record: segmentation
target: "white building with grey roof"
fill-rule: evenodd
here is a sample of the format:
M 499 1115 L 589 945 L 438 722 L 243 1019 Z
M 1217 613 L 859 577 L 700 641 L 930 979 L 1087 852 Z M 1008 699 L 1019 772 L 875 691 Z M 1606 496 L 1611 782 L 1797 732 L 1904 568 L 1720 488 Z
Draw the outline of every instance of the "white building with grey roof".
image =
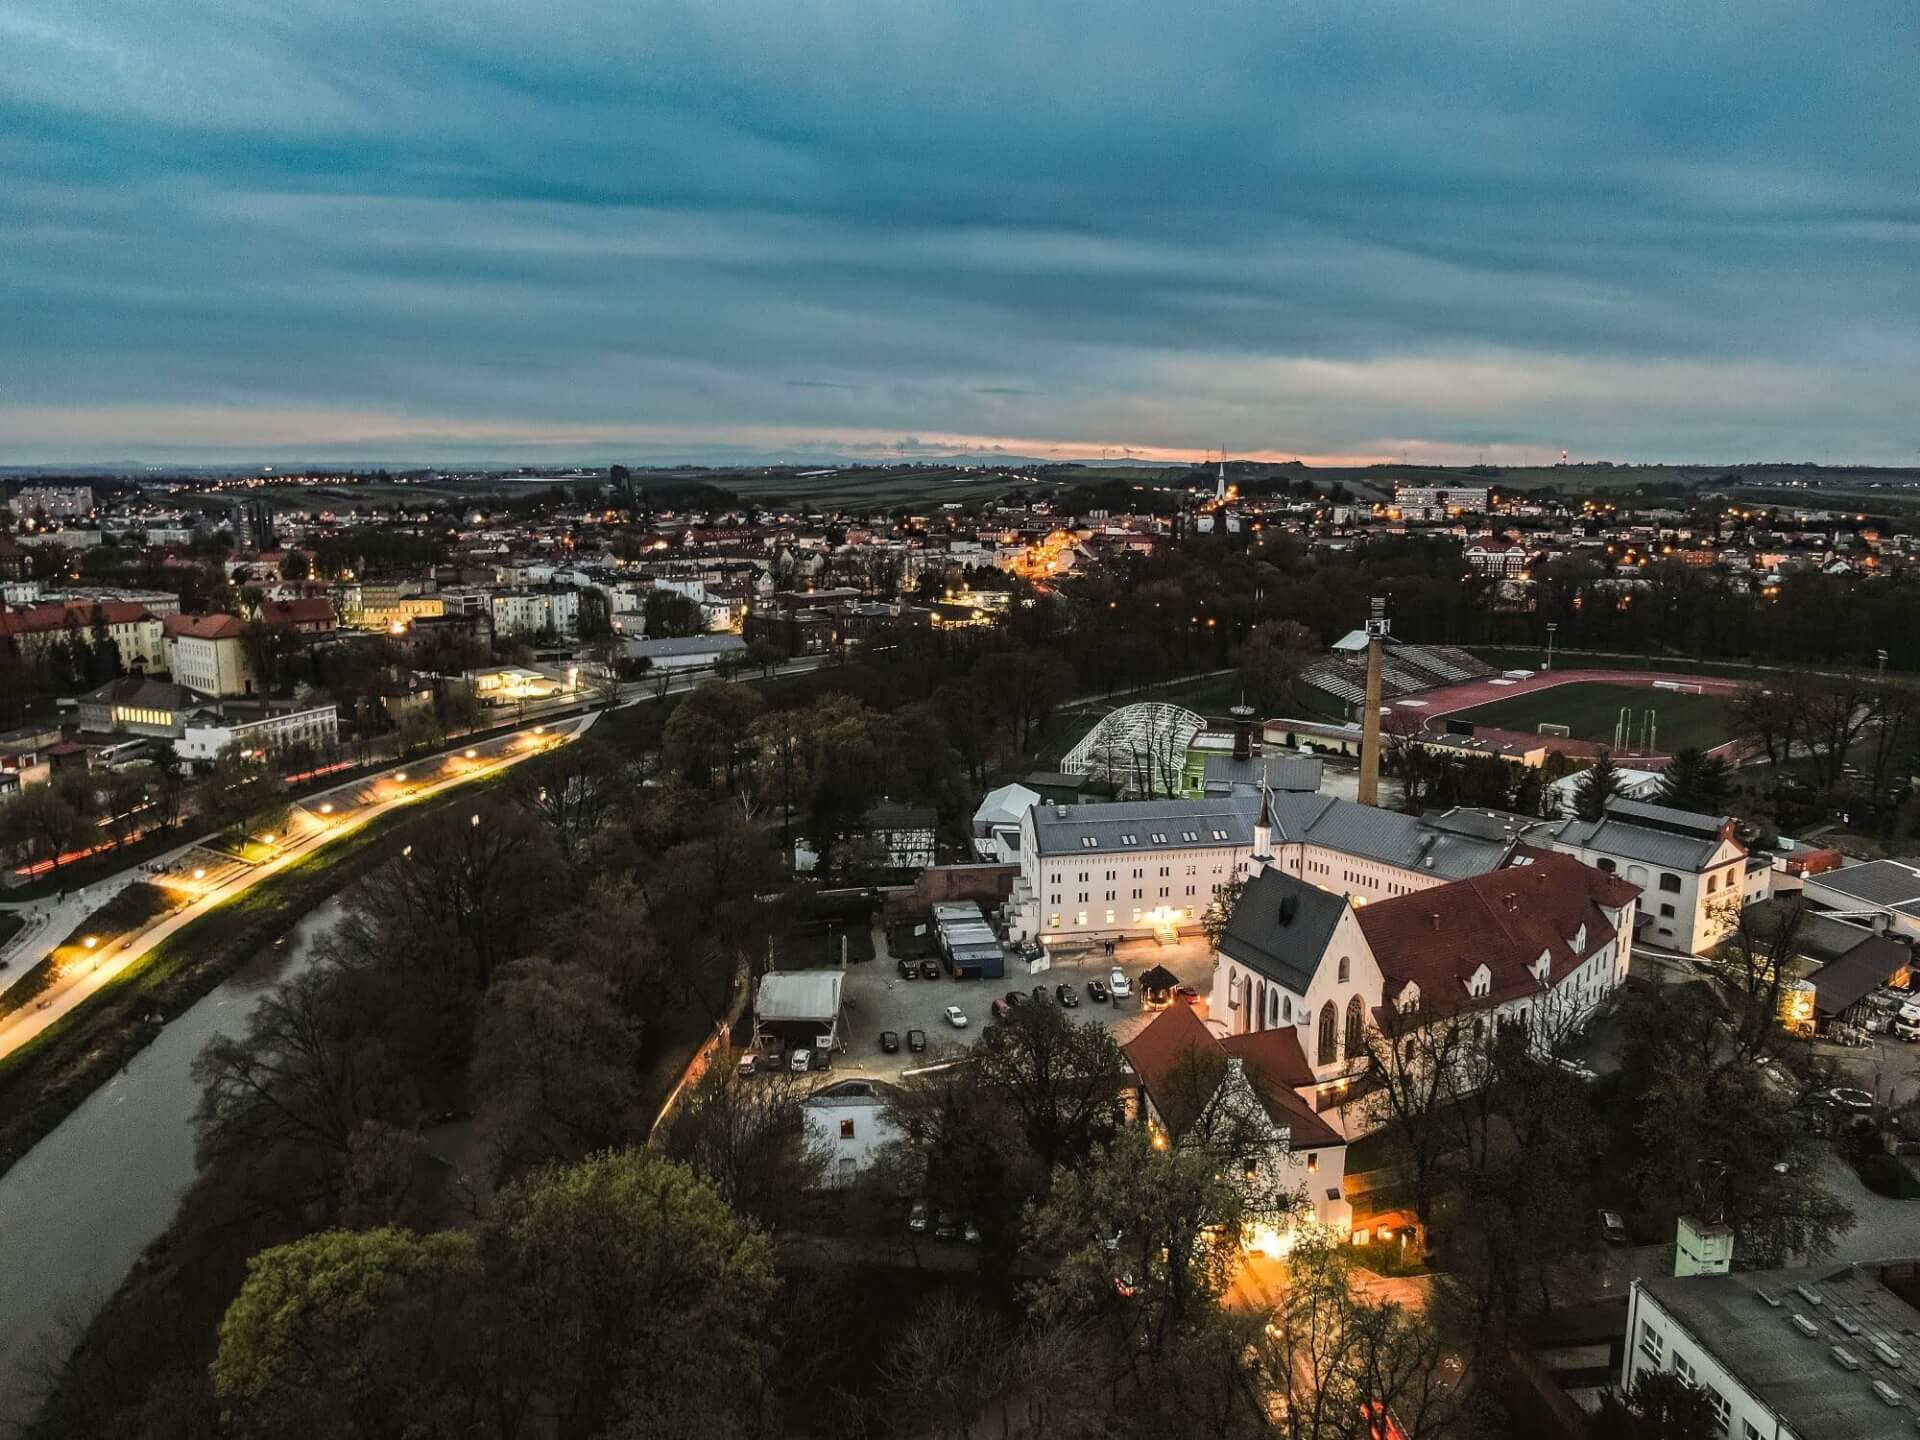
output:
M 1026 811 L 1020 826 L 1019 874 L 1008 906 L 1013 937 L 1053 942 L 1099 941 L 1195 929 L 1220 888 L 1247 877 L 1251 855 L 1270 855 L 1273 867 L 1362 904 L 1485 873 L 1505 864 L 1529 823 L 1525 818 L 1464 809 L 1413 816 L 1310 792 L 1235 789 L 1233 794 L 1100 804 L 1035 804 Z M 1256 831 L 1265 824 L 1264 845 L 1256 849 Z
M 1659 948 L 1701 955 L 1737 927 L 1738 913 L 1748 898 L 1743 880 L 1747 850 L 1734 836 L 1731 817 L 1704 815 L 1671 807 L 1615 798 L 1597 822 L 1573 818 L 1549 824 L 1534 840 L 1575 856 L 1604 871 L 1619 874 L 1641 888 L 1640 939 Z
M 1628 1388 L 1642 1375 L 1666 1371 L 1704 1391 L 1730 1440 L 1891 1440 L 1920 1433 L 1920 1312 L 1912 1302 L 1918 1282 L 1914 1261 L 1635 1279 L 1630 1292 L 1622 1384 Z
M 1807 901 L 1837 914 L 1908 939 L 1920 939 L 1920 868 L 1903 861 L 1885 859 L 1852 865 L 1807 876 L 1803 892 Z

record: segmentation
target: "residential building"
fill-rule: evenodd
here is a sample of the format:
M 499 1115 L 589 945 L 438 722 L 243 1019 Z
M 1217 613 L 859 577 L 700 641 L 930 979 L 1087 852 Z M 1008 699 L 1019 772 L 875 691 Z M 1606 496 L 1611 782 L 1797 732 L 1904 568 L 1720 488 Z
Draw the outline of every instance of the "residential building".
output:
M 1528 572 L 1529 552 L 1525 545 L 1499 537 L 1474 540 L 1465 546 L 1462 553 L 1467 564 L 1481 574 L 1501 579 L 1518 578 Z
M 217 697 L 249 696 L 255 693 L 259 682 L 244 642 L 246 626 L 238 617 L 224 614 L 194 616 L 166 615 L 161 624 L 167 653 L 166 670 L 175 682 Z
M 1910 1261 L 1634 1279 L 1629 1292 L 1622 1386 L 1629 1389 L 1643 1374 L 1670 1373 L 1705 1392 L 1729 1440 L 1886 1440 L 1913 1436 L 1920 1421 L 1920 1309 L 1916 1309 L 1916 1264 Z
M 1133 1112 L 1156 1137 L 1176 1146 L 1226 1146 L 1260 1192 L 1280 1190 L 1299 1194 L 1312 1206 L 1314 1220 L 1344 1235 L 1351 1227 L 1352 1210 L 1343 1193 L 1346 1140 L 1299 1093 L 1313 1078 L 1293 1031 L 1284 1029 L 1217 1037 L 1189 1006 L 1177 1003 L 1162 1012 L 1122 1048 L 1132 1078 Z M 1292 1225 L 1275 1217 L 1256 1221 L 1245 1241 L 1275 1256 L 1291 1248 Z
M 1644 892 L 1641 910 L 1642 940 L 1661 948 L 1694 954 L 1703 953 L 1736 927 L 1745 894 L 1746 847 L 1734 838 L 1731 817 L 1708 816 L 1651 803 L 1614 798 L 1597 822 L 1573 818 L 1548 824 L 1538 832 L 1537 839 L 1604 871 L 1617 873 Z
M 934 864 L 938 815 L 935 808 L 883 802 L 870 807 L 851 833 L 869 838 L 879 843 L 886 855 L 885 865 L 895 869 L 920 869 Z
M 303 635 L 322 636 L 331 634 L 337 627 L 337 617 L 332 601 L 322 596 L 290 599 L 263 598 L 256 606 L 254 618 L 269 626 L 286 626 Z
M 8 508 L 17 519 L 25 520 L 41 517 L 66 519 L 87 516 L 94 507 L 93 493 L 89 486 L 41 486 L 26 486 L 9 500 Z
M 182 759 L 208 763 L 228 748 L 238 746 L 243 753 L 266 755 L 283 751 L 300 744 L 324 753 L 338 746 L 337 708 L 330 705 L 244 722 L 226 721 L 214 714 L 196 714 L 188 719 L 175 748 Z
M 1396 485 L 1393 508 L 1400 518 L 1412 520 L 1438 520 L 1470 513 L 1486 513 L 1489 509 L 1489 491 L 1487 487 L 1467 488 Z
M 0 580 L 17 582 L 26 580 L 31 571 L 31 551 L 17 542 L 10 534 L 0 533 Z
M 47 604 L 0 614 L 0 639 L 12 635 L 24 656 L 34 654 L 63 640 L 80 639 L 90 644 L 102 629 L 117 649 L 122 667 L 128 671 L 164 670 L 166 659 L 162 622 L 144 603 L 116 601 Z
M 534 635 L 550 631 L 557 635 L 570 635 L 577 629 L 578 593 L 570 589 L 547 588 L 495 592 L 491 597 L 492 619 L 495 635 Z
M 96 734 L 122 734 L 172 740 L 183 735 L 188 718 L 212 703 L 213 696 L 180 685 L 154 680 L 138 674 L 114 679 L 80 697 L 77 706 L 81 730 Z
M 834 1189 L 851 1187 L 859 1173 L 869 1167 L 879 1149 L 903 1137 L 886 1113 L 895 1088 L 883 1082 L 865 1079 L 851 1079 L 828 1084 L 809 1095 L 801 1107 L 807 1135 L 825 1158 L 825 1182 Z

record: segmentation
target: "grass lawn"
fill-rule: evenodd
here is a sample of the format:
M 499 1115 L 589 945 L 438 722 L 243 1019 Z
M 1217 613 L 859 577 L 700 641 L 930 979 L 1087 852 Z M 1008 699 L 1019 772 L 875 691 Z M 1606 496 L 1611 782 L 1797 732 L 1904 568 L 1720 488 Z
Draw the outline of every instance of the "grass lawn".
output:
M 1718 696 L 1594 682 L 1574 682 L 1494 702 L 1447 717 L 1513 731 L 1536 733 L 1541 723 L 1566 725 L 1573 739 L 1612 745 L 1616 720 L 1622 707 L 1630 709 L 1637 739 L 1644 712 L 1651 707 L 1657 714 L 1655 752 L 1668 754 L 1690 745 L 1708 749 L 1731 739 L 1726 701 Z

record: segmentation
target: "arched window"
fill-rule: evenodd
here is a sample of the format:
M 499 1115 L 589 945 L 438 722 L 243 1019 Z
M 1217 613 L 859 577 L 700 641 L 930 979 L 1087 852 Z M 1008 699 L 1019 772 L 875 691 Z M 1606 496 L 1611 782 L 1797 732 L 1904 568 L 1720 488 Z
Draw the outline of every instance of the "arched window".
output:
M 1345 1031 L 1345 1053 L 1349 1059 L 1357 1058 L 1362 1052 L 1364 1044 L 1365 1018 L 1365 1008 L 1360 996 L 1356 994 L 1350 1000 L 1347 1008 Z
M 1338 982 L 1343 984 L 1348 982 L 1350 978 L 1350 958 L 1342 955 L 1338 962 Z
M 1276 987 L 1269 991 L 1268 1004 L 1268 1025 L 1272 1027 L 1279 1025 L 1281 996 L 1279 991 Z
M 1329 1065 L 1338 1060 L 1337 1043 L 1338 1016 L 1333 1002 L 1327 1001 L 1320 1010 L 1318 1030 L 1318 1064 Z
M 1293 1019 L 1293 1014 L 1290 996 L 1283 996 L 1282 1001 L 1282 1010 L 1283 1018 L 1286 1022 L 1291 1023 Z

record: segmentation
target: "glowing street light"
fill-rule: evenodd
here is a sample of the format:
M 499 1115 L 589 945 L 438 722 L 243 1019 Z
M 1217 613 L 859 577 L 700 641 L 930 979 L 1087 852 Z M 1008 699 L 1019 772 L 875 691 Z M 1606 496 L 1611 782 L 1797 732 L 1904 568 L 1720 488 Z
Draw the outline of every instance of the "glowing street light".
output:
M 408 780 L 408 776 L 407 772 L 399 772 L 394 778 L 396 783 L 405 784 Z
M 475 828 L 479 827 L 481 822 L 481 818 L 477 812 L 471 815 L 471 825 Z
M 469 748 L 465 753 L 465 758 L 472 760 L 477 758 L 477 749 Z
M 86 949 L 91 950 L 97 946 L 98 942 L 97 937 L 89 935 L 84 939 L 83 943 Z
M 319 808 L 321 815 L 331 815 L 334 808 L 330 801 L 322 804 Z
M 197 881 L 201 881 L 205 879 L 206 871 L 204 867 L 197 867 L 193 873 L 193 878 Z

